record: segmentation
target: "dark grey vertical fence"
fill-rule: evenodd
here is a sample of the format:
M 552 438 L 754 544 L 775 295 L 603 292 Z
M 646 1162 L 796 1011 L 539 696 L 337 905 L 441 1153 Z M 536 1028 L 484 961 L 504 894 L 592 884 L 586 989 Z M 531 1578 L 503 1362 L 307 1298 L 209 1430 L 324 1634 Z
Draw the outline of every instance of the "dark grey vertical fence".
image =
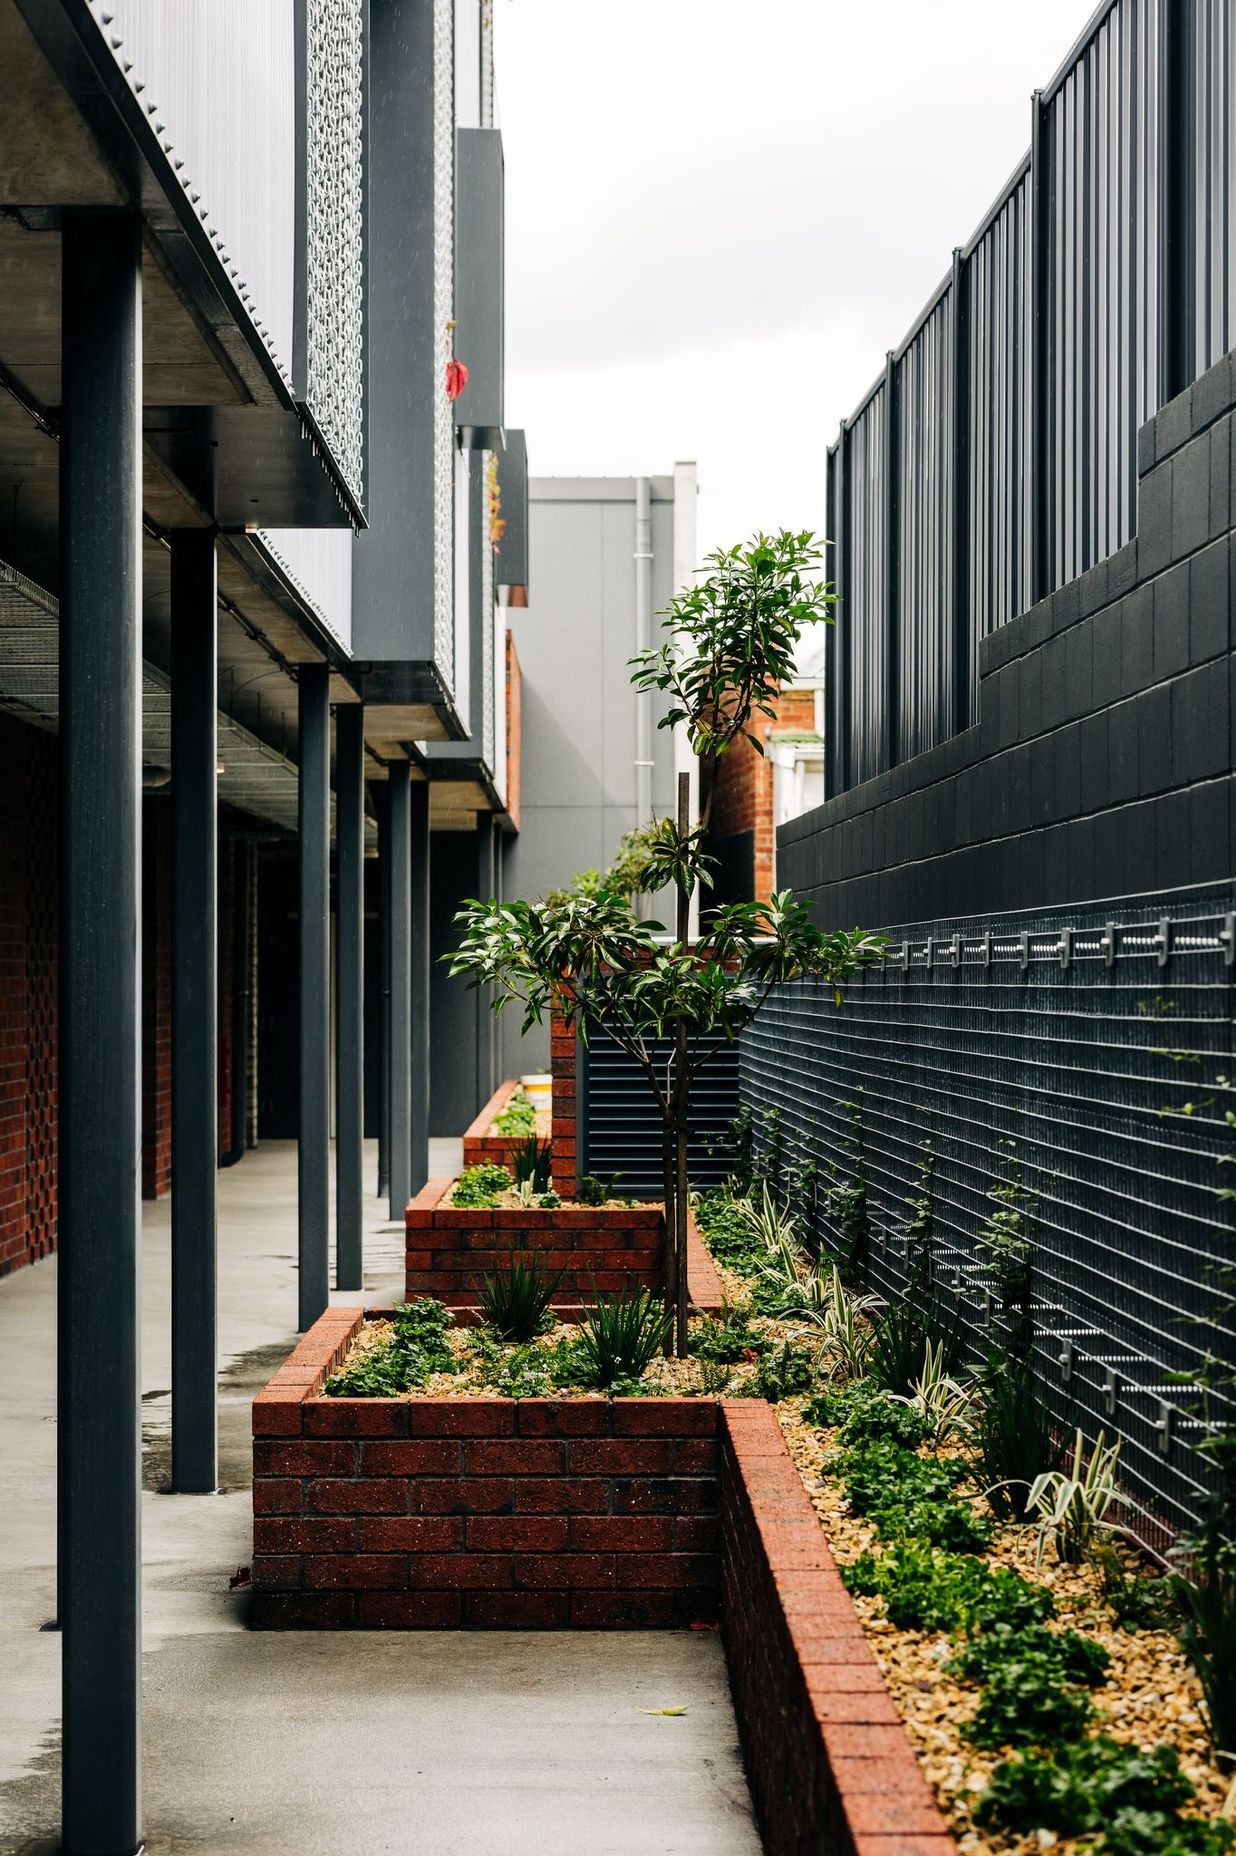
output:
M 1051 84 L 1032 100 L 1030 150 L 830 452 L 829 520 L 840 618 L 830 649 L 830 792 L 843 791 L 934 745 L 974 719 L 977 641 L 1121 546 L 1136 529 L 1136 433 L 1151 415 L 1236 343 L 1236 284 L 1231 255 L 1236 206 L 1236 21 L 1229 0 L 1105 0 Z

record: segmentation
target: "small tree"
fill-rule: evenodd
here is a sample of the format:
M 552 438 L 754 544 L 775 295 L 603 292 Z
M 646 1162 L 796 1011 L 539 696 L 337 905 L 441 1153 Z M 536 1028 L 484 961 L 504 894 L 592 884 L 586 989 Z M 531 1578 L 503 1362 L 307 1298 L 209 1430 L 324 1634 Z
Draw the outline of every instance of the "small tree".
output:
M 804 977 L 820 977 L 838 989 L 858 965 L 879 958 L 883 943 L 862 931 L 823 933 L 790 893 L 714 909 L 694 945 L 689 944 L 689 907 L 697 889 L 710 886 L 713 861 L 705 851 L 720 758 L 741 738 L 764 752 L 750 725 L 756 712 L 773 717 L 780 688 L 793 674 L 795 645 L 806 623 L 832 619 L 833 590 L 812 576 L 824 557 L 812 534 L 785 532 L 709 556 L 707 576 L 672 603 L 663 619 L 667 640 L 632 659 L 635 687 L 668 693 L 670 705 L 658 726 L 684 725 L 699 766 L 699 817 L 690 824 L 688 775 L 679 777 L 677 818 L 656 821 L 638 877 L 638 889 L 648 894 L 672 885 L 677 900 L 675 933 L 667 945 L 661 923 L 636 919 L 628 896 L 605 889 L 543 903 L 469 901 L 456 917 L 464 931 L 450 971 L 492 991 L 493 1010 L 521 1002 L 526 1030 L 555 1007 L 585 1041 L 602 1032 L 639 1065 L 648 1081 L 660 1114 L 666 1219 L 665 1290 L 679 1356 L 687 1354 L 687 1155 L 692 1087 L 703 1065 L 753 1019 L 774 985 Z M 658 1059 L 655 1045 L 669 1039 L 669 1054 Z

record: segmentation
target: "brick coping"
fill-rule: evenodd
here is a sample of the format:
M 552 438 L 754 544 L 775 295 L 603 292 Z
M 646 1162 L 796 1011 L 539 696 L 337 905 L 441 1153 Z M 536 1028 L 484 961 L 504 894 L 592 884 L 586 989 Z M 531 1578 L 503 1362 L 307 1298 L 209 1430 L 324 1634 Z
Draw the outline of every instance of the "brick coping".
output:
M 522 1148 L 527 1137 L 493 1132 L 493 1122 L 506 1106 L 512 1096 L 520 1087 L 518 1080 L 510 1077 L 501 1083 L 462 1136 L 465 1166 L 489 1159 L 501 1162 L 510 1159 Z M 552 1112 L 538 1112 L 537 1138 L 545 1142 L 551 1140 Z

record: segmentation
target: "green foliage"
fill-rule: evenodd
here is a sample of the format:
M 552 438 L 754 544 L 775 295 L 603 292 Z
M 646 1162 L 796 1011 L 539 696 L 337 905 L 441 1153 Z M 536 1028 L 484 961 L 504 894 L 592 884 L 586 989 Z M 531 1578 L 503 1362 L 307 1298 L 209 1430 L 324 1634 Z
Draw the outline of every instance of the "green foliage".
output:
M 483 1162 L 462 1170 L 451 1197 L 451 1205 L 462 1208 L 477 1208 L 490 1207 L 498 1203 L 502 1194 L 512 1187 L 512 1176 L 506 1167 L 493 1162 Z
M 592 1207 L 602 1206 L 615 1197 L 615 1188 L 617 1181 L 623 1175 L 617 1174 L 609 1178 L 592 1175 L 584 1175 L 578 1180 L 576 1194 L 578 1202 L 582 1205 Z
M 1053 1539 L 1059 1559 L 1068 1564 L 1079 1564 L 1087 1558 L 1100 1532 L 1111 1528 L 1105 1516 L 1120 1499 L 1115 1476 L 1121 1441 L 1108 1446 L 1101 1431 L 1087 1461 L 1083 1465 L 1084 1441 L 1081 1429 L 1077 1428 L 1071 1465 L 1044 1470 L 1031 1485 L 1025 1509 L 1038 1515 L 1040 1559 L 1046 1540 Z
M 549 906 L 561 906 L 575 897 L 594 897 L 603 893 L 628 899 L 647 887 L 645 876 L 651 847 L 659 826 L 655 820 L 627 831 L 621 838 L 614 858 L 604 872 L 593 869 L 577 872 L 567 886 L 551 889 L 545 899 Z
M 535 1107 L 522 1088 L 517 1088 L 508 1099 L 507 1104 L 494 1119 L 490 1132 L 507 1137 L 535 1136 L 537 1124 Z
M 552 1166 L 552 1142 L 540 1141 L 534 1131 L 522 1143 L 512 1156 L 512 1172 L 517 1185 L 528 1181 L 535 1193 L 544 1193 L 550 1189 Z
M 851 1446 L 861 1445 L 879 1438 L 888 1438 L 909 1450 L 925 1441 L 929 1424 L 920 1414 L 882 1390 L 868 1378 L 838 1389 L 828 1389 L 809 1400 L 803 1411 L 808 1421 L 822 1427 L 840 1427 L 840 1443 Z
M 1053 1615 L 1051 1591 L 1002 1566 L 993 1567 L 970 1555 L 947 1552 L 916 1543 L 904 1543 L 879 1556 L 866 1551 L 850 1566 L 841 1568 L 844 1581 L 850 1592 L 884 1598 L 887 1618 L 898 1628 L 930 1631 L 981 1630 L 1002 1621 L 1015 1629 Z
M 1071 1629 L 1052 1631 L 1039 1622 L 1015 1627 L 1003 1622 L 992 1625 L 970 1640 L 955 1655 L 948 1667 L 965 1679 L 978 1682 L 988 1681 L 1008 1665 L 1026 1666 L 1033 1664 L 1052 1673 L 1057 1680 L 1093 1687 L 1103 1682 L 1110 1665 L 1110 1655 L 1100 1643 Z
M 634 1290 L 611 1297 L 600 1296 L 582 1325 L 573 1347 L 573 1358 L 584 1383 L 603 1389 L 612 1389 L 622 1382 L 637 1381 L 664 1346 L 669 1320 L 657 1301 L 644 1290 Z
M 886 1436 L 837 1454 L 827 1466 L 840 1475 L 853 1513 L 869 1516 L 883 1539 L 913 1541 L 961 1552 L 983 1552 L 991 1542 L 992 1523 L 952 1496 L 967 1474 L 966 1463 L 956 1459 L 923 1458 Z
M 981 1827 L 998 1827 L 1018 1836 L 1042 1829 L 1067 1838 L 1101 1832 L 1099 1848 L 1115 1856 L 1186 1856 L 1217 1856 L 1233 1843 L 1230 1827 L 1179 1817 L 1179 1809 L 1193 1798 L 1193 1787 L 1181 1771 L 1175 1750 L 1164 1744 L 1148 1754 L 1100 1735 L 1047 1753 L 1031 1753 L 999 1764 L 975 1807 L 975 1820 Z
M 1236 1565 L 1231 1554 L 1220 1549 L 1197 1555 L 1187 1578 L 1173 1577 L 1172 1585 L 1185 1620 L 1179 1634 L 1181 1646 L 1199 1678 L 1203 1691 L 1208 1730 L 1214 1747 L 1227 1766 L 1236 1763 Z
M 716 1259 L 737 1274 L 751 1279 L 757 1275 L 764 1248 L 740 1207 L 741 1202 L 732 1197 L 728 1190 L 716 1189 L 701 1193 L 696 1203 L 696 1222 L 709 1250 Z
M 1117 1547 L 1109 1543 L 1101 1543 L 1094 1548 L 1091 1556 L 1100 1573 L 1103 1593 L 1115 1622 L 1126 1631 L 1173 1628 L 1181 1619 L 1177 1592 L 1171 1580 L 1162 1576 L 1150 1576 L 1127 1569 Z
M 1032 1658 L 1000 1666 L 993 1674 L 974 1715 L 962 1727 L 967 1738 L 978 1747 L 995 1750 L 1008 1746 L 1057 1747 L 1069 1744 L 1084 1732 L 1094 1715 L 1093 1704 L 1085 1693 L 1063 1684 L 1053 1665 Z
M 427 1298 L 403 1305 L 392 1317 L 393 1335 L 368 1349 L 350 1369 L 328 1377 L 324 1389 L 328 1397 L 395 1397 L 439 1372 L 455 1373 L 458 1365 L 445 1337 L 453 1321 L 450 1312 L 438 1301 Z
M 1033 1275 L 1033 1231 L 1039 1197 L 1026 1187 L 1013 1142 L 1004 1141 L 999 1144 L 1004 1151 L 1003 1174 L 990 1187 L 986 1196 L 992 1208 L 977 1236 L 977 1251 L 984 1264 L 996 1306 L 1007 1335 L 1008 1352 L 1015 1363 L 1028 1367 L 1033 1343 L 1032 1289 Z
M 951 1375 L 961 1367 L 964 1345 L 960 1332 L 943 1319 L 933 1299 L 914 1302 L 906 1295 L 888 1304 L 877 1324 L 868 1359 L 868 1372 L 878 1386 L 895 1395 L 908 1396 L 927 1370 L 929 1351 L 938 1353 L 942 1371 Z
M 835 594 L 830 584 L 813 576 L 823 563 L 824 554 L 811 533 L 783 531 L 772 537 L 760 534 L 749 544 L 715 552 L 706 558 L 709 572 L 672 602 L 663 621 L 670 635 L 663 645 L 646 649 L 633 658 L 635 688 L 662 692 L 670 698 L 657 726 L 686 725 L 693 752 L 710 765 L 743 736 L 762 754 L 763 744 L 749 726 L 754 713 L 775 717 L 780 690 L 795 674 L 795 646 L 804 625 L 822 620 L 832 623 Z
M 980 1478 L 994 1515 L 1003 1522 L 1022 1517 L 1030 1486 L 1040 1472 L 1060 1467 L 1064 1451 L 1054 1439 L 1048 1410 L 1039 1395 L 1030 1366 L 993 1353 L 984 1372 L 982 1394 L 973 1435 Z
M 513 1256 L 508 1267 L 487 1276 L 482 1285 L 481 1302 L 487 1324 L 504 1340 L 530 1342 L 544 1327 L 552 1298 L 562 1279 L 562 1271 L 549 1274 L 534 1256 L 529 1255 L 526 1259 Z
M 756 1394 L 775 1404 L 786 1398 L 809 1390 L 814 1381 L 815 1373 L 811 1357 L 787 1340 L 778 1348 L 764 1352 L 758 1362 L 753 1383 Z
M 765 1345 L 764 1339 L 751 1330 L 747 1308 L 725 1306 L 720 1321 L 709 1316 L 698 1322 L 691 1335 L 690 1353 L 701 1360 L 717 1364 L 732 1365 L 746 1359 Z

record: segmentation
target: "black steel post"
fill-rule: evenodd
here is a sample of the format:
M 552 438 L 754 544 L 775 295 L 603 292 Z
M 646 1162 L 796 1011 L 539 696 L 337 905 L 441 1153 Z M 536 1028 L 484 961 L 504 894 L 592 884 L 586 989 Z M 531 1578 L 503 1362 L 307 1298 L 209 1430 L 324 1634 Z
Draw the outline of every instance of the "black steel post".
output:
M 329 758 L 330 736 L 329 671 L 325 663 L 300 666 L 298 689 L 299 757 L 298 808 L 299 854 L 300 1034 L 298 1177 L 299 1272 L 298 1323 L 303 1332 L 317 1320 L 329 1303 L 330 1097 L 330 921 L 329 840 L 330 811 Z
M 378 867 L 377 896 L 379 916 L 378 941 L 379 945 L 380 1043 L 378 1070 L 378 1134 L 377 1195 L 380 1199 L 387 1196 L 389 1189 L 389 1089 L 390 899 L 389 788 L 387 782 L 374 782 L 373 797 L 378 835 Z
M 426 780 L 412 783 L 410 794 L 410 928 L 411 970 L 410 1005 L 411 1117 L 410 1192 L 415 1195 L 429 1178 L 430 1059 L 430 924 L 429 901 L 431 844 L 429 825 L 430 786 Z
M 824 746 L 824 799 L 831 799 L 841 791 L 838 766 L 839 732 L 836 722 L 836 706 L 839 675 L 839 645 L 840 601 L 839 597 L 833 613 L 834 622 L 828 627 L 825 637 Z M 839 564 L 837 509 L 838 505 L 838 448 L 835 444 L 827 449 L 826 466 L 825 514 L 827 536 L 832 546 L 826 566 L 827 574 L 839 596 Z
M 250 1025 L 252 1006 L 252 983 L 254 876 L 254 846 L 248 839 L 237 839 L 233 845 L 233 981 L 232 985 L 231 1112 L 228 1151 L 221 1156 L 223 1165 L 230 1166 L 243 1157 L 249 1146 L 248 1103 L 250 1072 Z
M 949 551 L 951 566 L 953 669 L 951 697 L 953 734 L 971 725 L 971 649 L 969 552 L 970 544 L 969 426 L 970 422 L 969 331 L 968 271 L 960 246 L 953 251 L 950 293 L 951 315 L 951 422 L 950 445 L 951 512 Z
M 62 420 L 60 454 L 60 738 L 61 794 L 59 974 L 58 1564 L 62 1659 L 62 1847 L 68 1856 L 127 1856 L 141 1845 L 140 1720 L 140 1171 L 139 1063 L 141 540 L 141 248 L 138 220 L 127 212 L 65 212 L 62 216 Z
M 1052 306 L 1051 248 L 1052 206 L 1049 109 L 1040 90 L 1033 96 L 1031 150 L 1031 198 L 1029 311 L 1030 373 L 1028 417 L 1030 422 L 1029 603 L 1035 604 L 1052 590 L 1051 503 L 1052 492 L 1050 386 Z
M 1195 51 L 1193 9 L 1177 0 L 1160 0 L 1159 191 L 1159 406 L 1185 391 L 1195 377 L 1197 263 L 1195 121 L 1192 104 Z
M 493 1036 L 494 1018 L 490 1003 L 490 991 L 486 988 L 478 988 L 474 996 L 476 1001 L 475 1042 L 475 1102 L 474 1113 L 478 1113 L 493 1091 L 495 1084 L 493 1074 Z M 496 818 L 491 812 L 483 811 L 476 814 L 476 846 L 477 856 L 476 897 L 483 902 L 494 898 L 496 887 L 495 846 Z
M 389 1077 L 389 1210 L 392 1221 L 402 1218 L 411 1193 L 411 1147 L 412 1125 L 411 1084 L 411 1008 L 410 768 L 406 761 L 392 763 L 389 770 L 390 908 Z
M 335 1122 L 336 1160 L 336 1287 L 357 1292 L 363 1287 L 363 1117 L 364 1095 L 363 1040 L 364 966 L 364 710 L 361 704 L 341 705 L 336 714 L 336 856 L 337 990 Z
M 171 723 L 173 835 L 172 894 L 172 1181 L 171 1219 L 172 1489 L 184 1493 L 210 1493 L 217 1485 L 216 1183 L 218 1159 L 217 1009 L 217 600 L 215 539 L 212 530 L 176 530 L 171 540 Z
M 900 383 L 895 353 L 891 350 L 886 353 L 885 385 L 885 444 L 882 511 L 885 644 L 885 717 L 886 767 L 897 766 L 902 752 L 901 704 L 902 648 L 899 590 L 900 461 Z

